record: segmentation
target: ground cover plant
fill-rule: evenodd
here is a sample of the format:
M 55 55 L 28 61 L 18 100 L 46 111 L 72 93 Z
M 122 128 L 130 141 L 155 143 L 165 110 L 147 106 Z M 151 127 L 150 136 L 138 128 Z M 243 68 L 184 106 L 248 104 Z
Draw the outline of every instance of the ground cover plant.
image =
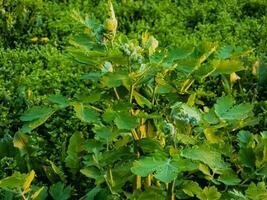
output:
M 2 57 L 7 60 L 2 60 L 3 80 L 8 89 L 0 88 L 4 92 L 1 98 L 1 114 L 6 120 L 1 122 L 1 132 L 0 151 L 1 164 L 0 195 L 5 199 L 177 199 L 267 199 L 266 178 L 267 142 L 266 121 L 266 65 L 263 59 L 258 59 L 253 56 L 254 48 L 244 48 L 234 45 L 222 45 L 211 42 L 200 42 L 196 45 L 160 45 L 161 41 L 145 31 L 137 34 L 127 34 L 118 31 L 120 21 L 109 1 L 106 19 L 102 22 L 93 17 L 84 18 L 79 12 L 73 12 L 72 16 L 85 30 L 73 38 L 63 55 L 50 45 L 43 45 L 36 48 L 40 53 L 33 54 L 23 50 L 16 54 L 11 50 L 3 49 Z M 21 69 L 19 60 L 29 59 Z M 8 62 L 14 55 L 18 55 L 17 62 Z M 72 73 L 75 69 L 80 70 L 70 78 L 68 73 Z M 14 103 L 12 93 L 16 93 L 18 97 Z M 15 71 L 21 79 L 13 79 Z M 78 79 L 77 77 L 83 71 L 88 71 Z M 41 76 L 43 69 L 48 72 Z M 36 86 L 30 85 L 36 81 Z M 9 68 L 16 68 L 14 72 Z M 61 69 L 65 74 L 59 73 Z M 24 87 L 19 87 L 22 82 Z

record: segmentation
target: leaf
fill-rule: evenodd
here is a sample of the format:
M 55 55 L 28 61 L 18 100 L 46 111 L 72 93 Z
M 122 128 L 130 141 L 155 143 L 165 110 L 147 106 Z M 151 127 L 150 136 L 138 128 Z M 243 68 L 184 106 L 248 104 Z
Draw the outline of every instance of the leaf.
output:
M 224 173 L 220 175 L 218 179 L 218 181 L 219 181 L 225 184 L 226 185 L 230 186 L 234 185 L 238 185 L 239 184 L 241 180 L 238 178 L 237 174 L 236 174 L 231 170 L 227 171 L 223 172 Z
M 142 107 L 143 109 L 145 105 L 146 106 L 149 108 L 153 107 L 152 106 L 151 102 L 146 98 L 140 94 L 136 92 L 134 92 L 133 95 L 138 105 Z
M 251 183 L 248 188 L 245 192 L 246 196 L 247 197 L 252 200 L 262 200 L 267 199 L 267 190 L 266 186 L 264 182 L 260 182 L 256 185 L 255 183 Z
M 198 183 L 190 180 L 185 180 L 182 184 L 182 189 L 184 193 L 191 197 L 194 197 L 194 195 L 197 195 L 201 193 L 202 191 L 202 190 Z
M 88 192 L 83 200 L 95 200 L 95 196 L 102 190 L 99 186 L 97 186 L 95 187 Z
M 54 184 L 50 187 L 49 192 L 53 199 L 56 200 L 68 200 L 71 196 L 72 188 L 70 186 L 64 187 L 64 184 L 60 182 L 59 182 L 55 184 Z
M 67 156 L 65 160 L 66 164 L 67 167 L 70 168 L 71 172 L 74 174 L 76 174 L 78 171 L 80 167 L 80 154 L 84 149 L 84 141 L 82 135 L 82 133 L 78 132 L 76 132 L 71 136 L 67 152 Z
M 165 200 L 166 198 L 163 191 L 158 188 L 154 187 L 150 187 L 148 188 L 144 191 L 142 192 L 138 192 L 137 198 L 135 198 L 133 199 L 140 200 L 149 200 L 153 199 L 158 200 Z
M 154 173 L 154 177 L 166 183 L 168 183 L 175 179 L 178 174 L 178 167 L 175 162 L 174 162 L 170 159 L 165 159 L 154 157 L 146 157 L 137 161 L 134 161 L 133 166 L 130 170 L 135 174 L 144 177 L 148 176 L 150 174 Z
M 172 62 L 176 60 L 184 59 L 191 55 L 193 53 L 194 49 L 195 48 L 189 47 L 191 48 L 181 48 L 175 47 L 168 50 L 168 55 L 166 61 L 168 62 Z
M 26 174 L 22 174 L 18 172 L 16 172 L 10 176 L 0 180 L 0 188 L 6 188 L 10 189 L 21 188 L 25 182 L 25 180 L 27 176 Z
M 69 104 L 68 99 L 65 97 L 61 95 L 50 95 L 48 98 L 49 101 L 53 103 L 58 104 L 59 107 L 62 108 L 66 108 Z
M 119 113 L 117 113 L 117 115 L 114 121 L 116 125 L 118 128 L 119 129 L 126 130 L 130 130 L 136 128 L 139 124 L 138 118 L 135 117 L 130 115 L 129 113 L 121 112 Z
M 32 171 L 26 176 L 25 181 L 23 185 L 23 191 L 26 192 L 28 191 L 33 180 L 35 176 L 35 171 L 34 170 L 30 170 Z
M 49 107 L 43 107 L 39 106 L 41 107 L 33 107 L 31 108 L 22 115 L 20 119 L 23 121 L 28 122 L 22 127 L 21 131 L 24 132 L 29 132 L 38 127 L 47 121 L 49 117 L 53 114 L 54 114 L 55 110 Z
M 238 105 L 234 105 L 235 103 L 234 99 L 230 96 L 223 96 L 219 98 L 218 98 L 215 105 L 214 104 L 215 112 L 221 120 L 241 120 L 247 118 L 252 111 L 253 109 L 253 105 L 247 103 L 243 103 Z
M 238 145 L 241 148 L 249 147 L 247 146 L 252 143 L 253 139 L 253 134 L 252 134 L 248 131 L 240 130 L 242 131 L 239 131 L 237 135 Z
M 227 45 L 229 46 L 224 46 L 218 49 L 218 51 L 216 53 L 216 57 L 219 59 L 226 59 L 230 58 L 234 50 L 234 47 L 232 46 Z
M 104 176 L 102 176 L 100 171 L 97 167 L 91 166 L 92 167 L 87 167 L 80 170 L 80 172 L 84 175 L 89 178 L 95 179 L 96 181 L 97 186 L 99 184 L 100 184 L 105 181 L 104 178 Z
M 49 161 L 54 172 L 60 177 L 61 181 L 64 181 L 62 182 L 66 183 L 66 177 L 62 169 L 58 167 L 51 161 Z
M 22 121 L 26 121 L 27 122 L 41 119 L 45 119 L 49 117 L 54 111 L 52 108 L 41 106 L 36 107 L 38 106 L 34 107 L 33 107 L 26 111 L 20 118 Z
M 223 171 L 229 169 L 229 165 L 223 161 L 223 160 L 220 153 L 213 151 L 207 147 L 205 146 L 195 146 L 191 148 L 185 148 L 185 149 L 181 151 L 181 156 L 190 159 L 200 161 L 208 165 L 211 169 L 215 171 L 221 170 Z
M 13 142 L 14 146 L 15 147 L 19 149 L 22 155 L 26 154 L 27 153 L 27 149 L 29 141 L 29 136 L 24 133 L 21 132 L 17 132 L 14 136 Z
M 239 154 L 238 154 L 240 162 L 245 166 L 250 168 L 253 169 L 255 165 L 256 159 L 255 155 L 252 148 L 242 148 L 239 152 Z
M 99 121 L 99 113 L 96 112 L 96 111 L 89 107 L 85 106 L 81 103 L 76 102 L 71 104 L 73 105 L 73 106 L 76 113 L 76 115 L 81 121 L 89 123 L 95 123 Z
M 44 186 L 40 188 L 31 195 L 31 199 L 36 200 L 46 200 L 48 195 L 47 189 L 48 188 Z
M 212 63 L 213 67 L 214 65 L 215 71 L 211 74 L 215 75 L 224 74 L 230 74 L 234 72 L 240 71 L 245 69 L 242 62 L 238 60 L 233 60 L 234 59 L 230 60 L 214 60 Z
M 89 72 L 89 73 L 82 75 L 80 79 L 83 80 L 85 80 L 98 81 L 102 78 L 103 74 L 102 72 Z
M 93 128 L 93 132 L 97 135 L 94 136 L 97 138 L 99 138 L 105 141 L 110 140 L 113 136 L 112 129 L 104 126 L 96 126 Z
M 201 200 L 219 200 L 221 196 L 221 195 L 220 191 L 219 193 L 216 187 L 214 186 L 210 187 L 205 187 L 202 191 L 202 193 L 200 193 L 196 196 Z

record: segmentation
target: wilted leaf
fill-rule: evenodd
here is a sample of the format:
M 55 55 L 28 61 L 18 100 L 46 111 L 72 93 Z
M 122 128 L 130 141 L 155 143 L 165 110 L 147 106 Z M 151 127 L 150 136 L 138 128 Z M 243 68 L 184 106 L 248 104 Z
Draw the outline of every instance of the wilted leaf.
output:
M 26 192 L 28 191 L 35 176 L 35 171 L 33 170 L 26 176 L 25 181 L 23 185 L 23 191 Z
M 13 142 L 14 146 L 15 147 L 19 149 L 22 155 L 26 153 L 27 152 L 27 148 L 29 140 L 29 135 L 28 137 L 25 133 L 19 132 L 17 132 L 14 136 Z

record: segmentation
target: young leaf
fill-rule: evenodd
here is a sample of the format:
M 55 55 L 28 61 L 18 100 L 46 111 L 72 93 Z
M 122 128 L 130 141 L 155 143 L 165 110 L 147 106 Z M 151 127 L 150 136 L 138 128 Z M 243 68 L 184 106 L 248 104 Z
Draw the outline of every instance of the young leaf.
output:
M 266 186 L 264 182 L 260 182 L 256 185 L 255 183 L 251 183 L 245 193 L 247 198 L 251 199 L 256 200 L 262 200 L 267 199 L 267 190 Z

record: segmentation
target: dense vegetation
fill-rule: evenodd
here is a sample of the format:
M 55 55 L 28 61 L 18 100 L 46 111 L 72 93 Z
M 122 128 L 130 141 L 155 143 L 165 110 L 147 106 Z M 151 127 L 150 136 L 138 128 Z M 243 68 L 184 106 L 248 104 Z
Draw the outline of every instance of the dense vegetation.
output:
M 266 177 L 267 171 L 267 122 L 266 118 L 267 100 L 267 4 L 265 0 L 217 1 L 193 0 L 189 1 L 159 0 L 126 0 L 109 2 L 88 0 L 0 0 L 0 158 L 0 199 L 53 199 L 57 200 L 72 199 L 213 199 L 267 199 Z

